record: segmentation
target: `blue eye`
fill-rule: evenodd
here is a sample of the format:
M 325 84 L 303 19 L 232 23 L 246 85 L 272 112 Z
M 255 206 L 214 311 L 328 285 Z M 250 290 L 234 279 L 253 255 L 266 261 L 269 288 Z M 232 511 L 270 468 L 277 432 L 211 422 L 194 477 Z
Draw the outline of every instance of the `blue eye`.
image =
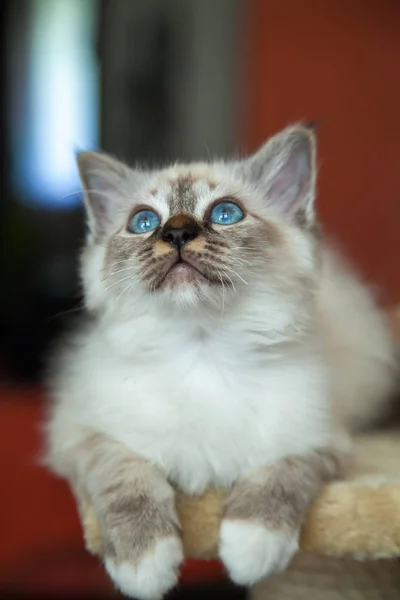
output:
M 239 206 L 232 202 L 221 202 L 213 207 L 209 218 L 210 222 L 215 223 L 221 225 L 229 225 L 234 224 L 240 221 L 244 218 L 244 214 Z
M 153 211 L 145 209 L 137 212 L 132 218 L 129 223 L 128 228 L 129 232 L 136 234 L 146 233 L 155 229 L 160 225 L 160 219 L 157 214 Z

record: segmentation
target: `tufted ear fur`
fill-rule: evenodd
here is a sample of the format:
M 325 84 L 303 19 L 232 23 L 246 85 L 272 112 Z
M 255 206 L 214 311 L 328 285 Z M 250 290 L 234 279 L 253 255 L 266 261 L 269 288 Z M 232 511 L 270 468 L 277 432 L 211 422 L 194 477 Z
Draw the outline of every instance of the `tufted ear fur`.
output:
M 105 235 L 113 230 L 118 219 L 119 213 L 126 204 L 130 189 L 132 192 L 142 180 L 142 172 L 130 168 L 121 162 L 105 154 L 94 152 L 82 152 L 77 158 L 79 173 L 83 186 L 85 202 L 90 232 L 94 239 L 100 239 Z
M 316 171 L 316 141 L 313 128 L 300 125 L 296 125 L 287 128 L 273 137 L 262 146 L 257 152 L 241 162 L 239 168 L 243 177 L 252 184 L 261 192 L 269 206 L 279 215 L 283 218 L 304 227 L 308 226 L 314 221 L 315 215 L 314 210 Z

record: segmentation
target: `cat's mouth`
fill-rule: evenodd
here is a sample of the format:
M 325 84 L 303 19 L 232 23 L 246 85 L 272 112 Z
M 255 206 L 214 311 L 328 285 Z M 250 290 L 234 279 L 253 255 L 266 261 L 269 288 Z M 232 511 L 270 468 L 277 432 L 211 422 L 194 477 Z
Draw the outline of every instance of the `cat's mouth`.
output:
M 186 250 L 182 252 L 171 253 L 158 273 L 152 286 L 152 290 L 175 287 L 184 284 L 222 285 L 226 282 L 221 282 L 221 276 L 218 277 L 213 275 L 214 270 L 210 264 L 201 257 L 196 254 Z
M 161 289 L 165 287 L 173 287 L 185 284 L 206 284 L 210 285 L 217 284 L 221 284 L 220 279 L 215 279 L 212 275 L 208 266 L 197 256 L 187 251 L 183 253 L 181 251 L 169 256 L 158 274 L 156 282 L 152 289 Z
M 190 283 L 200 279 L 207 280 L 209 279 L 193 264 L 192 264 L 180 256 L 166 271 L 161 280 L 158 287 L 161 287 L 165 284 L 169 284 L 174 283 L 178 284 L 183 282 Z

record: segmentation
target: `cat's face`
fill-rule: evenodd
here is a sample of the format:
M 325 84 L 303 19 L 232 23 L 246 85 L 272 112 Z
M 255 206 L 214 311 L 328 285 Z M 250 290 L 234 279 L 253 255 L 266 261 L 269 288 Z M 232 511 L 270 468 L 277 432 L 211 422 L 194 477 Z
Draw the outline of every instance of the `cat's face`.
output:
M 255 198 L 221 166 L 217 169 L 203 165 L 183 167 L 163 171 L 150 178 L 137 194 L 133 194 L 131 206 L 122 211 L 119 229 L 107 239 L 103 275 L 112 295 L 125 297 L 134 295 L 138 288 L 165 301 L 184 304 L 213 303 L 220 306 L 222 302 L 229 302 L 233 293 L 252 282 L 258 270 L 260 276 L 271 256 L 271 251 L 279 242 L 279 231 L 269 220 L 263 217 Z
M 313 135 L 307 128 L 294 127 L 275 137 L 254 156 L 241 162 L 180 165 L 152 172 L 132 170 L 107 156 L 84 152 L 78 161 L 85 189 L 91 233 L 84 256 L 84 281 L 90 305 L 113 304 L 117 307 L 147 298 L 162 304 L 183 307 L 209 307 L 222 310 L 239 298 L 265 288 L 271 293 L 283 287 L 289 289 L 311 269 L 313 257 L 307 230 L 313 219 L 312 203 L 314 194 L 313 149 Z

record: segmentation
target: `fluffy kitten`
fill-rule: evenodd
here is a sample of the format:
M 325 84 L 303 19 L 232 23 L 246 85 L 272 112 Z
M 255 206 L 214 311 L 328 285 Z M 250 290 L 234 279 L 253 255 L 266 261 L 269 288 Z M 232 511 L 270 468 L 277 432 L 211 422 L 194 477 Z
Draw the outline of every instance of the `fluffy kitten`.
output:
M 299 531 L 307 507 L 324 483 L 339 476 L 350 445 L 346 435 L 353 426 L 366 425 L 378 412 L 393 386 L 394 345 L 383 317 L 367 291 L 322 240 L 315 218 L 315 138 L 311 129 L 296 124 L 275 136 L 250 158 L 229 162 L 177 165 L 161 170 L 133 170 L 106 155 L 83 152 L 78 162 L 84 188 L 90 231 L 82 259 L 82 277 L 90 323 L 76 334 L 61 355 L 52 383 L 54 400 L 48 422 L 48 456 L 53 470 L 68 480 L 81 506 L 87 496 L 93 500 L 103 539 L 105 567 L 117 586 L 126 595 L 152 600 L 160 597 L 176 583 L 182 552 L 172 484 L 193 495 L 221 485 L 231 490 L 220 533 L 220 555 L 233 581 L 246 586 L 271 573 L 285 568 L 298 548 Z

